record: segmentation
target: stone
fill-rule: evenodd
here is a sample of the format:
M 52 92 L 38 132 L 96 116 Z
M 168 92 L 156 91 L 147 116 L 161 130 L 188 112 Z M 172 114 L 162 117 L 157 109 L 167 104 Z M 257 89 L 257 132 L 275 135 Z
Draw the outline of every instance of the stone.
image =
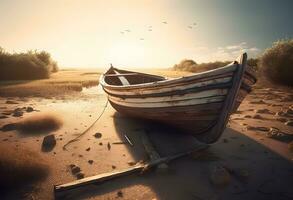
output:
M 247 126 L 247 130 L 252 130 L 261 131 L 265 131 L 266 132 L 270 130 L 269 128 L 265 127 L 261 127 Z
M 268 109 L 259 109 L 255 111 L 256 113 L 269 114 L 275 114 Z
M 42 144 L 42 150 L 45 151 L 50 151 L 55 147 L 56 143 L 55 135 L 51 134 L 53 135 L 48 135 L 44 137 Z
M 285 125 L 289 126 L 293 126 L 293 120 L 290 120 L 286 122 Z
M 98 132 L 94 134 L 94 137 L 97 138 L 101 138 L 102 136 L 102 134 Z
M 214 166 L 211 172 L 210 179 L 211 183 L 218 186 L 224 186 L 229 184 L 231 180 L 230 174 L 224 167 L 220 166 L 216 165 L 218 166 Z
M 29 107 L 26 108 L 26 112 L 33 112 L 35 110 L 33 108 L 29 106 Z
M 130 161 L 126 163 L 130 166 L 132 166 L 136 165 L 136 162 L 132 161 Z
M 112 169 L 116 169 L 116 166 L 114 165 L 112 165 Z
M 293 109 L 291 107 L 285 112 L 288 114 L 293 115 Z
M 75 165 L 71 168 L 71 173 L 74 174 L 76 174 L 80 172 L 81 171 L 80 167 L 79 167 Z
M 12 116 L 17 117 L 21 117 L 23 114 L 24 113 L 20 110 L 14 110 Z
M 88 162 L 89 164 L 93 164 L 94 161 L 92 160 L 88 160 Z
M 84 174 L 80 172 L 75 175 L 77 179 L 81 179 L 84 178 Z
M 118 191 L 117 194 L 117 196 L 122 198 L 123 196 L 123 195 L 122 191 Z
M 89 146 L 86 150 L 86 151 L 90 151 L 91 148 Z
M 6 104 L 18 104 L 18 102 L 10 100 L 8 100 L 7 99 Z
M 109 142 L 108 141 L 107 147 L 109 151 L 111 148 L 111 146 Z
M 254 119 L 263 119 L 263 117 L 261 115 L 257 114 L 256 114 L 251 117 Z

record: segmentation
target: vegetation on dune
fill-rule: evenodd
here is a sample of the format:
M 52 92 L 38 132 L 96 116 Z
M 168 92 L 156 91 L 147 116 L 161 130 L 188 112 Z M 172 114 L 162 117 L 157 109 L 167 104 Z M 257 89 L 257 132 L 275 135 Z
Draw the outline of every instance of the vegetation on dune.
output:
M 172 68 L 175 70 L 182 71 L 186 71 L 196 73 L 201 72 L 218 68 L 218 67 L 222 67 L 230 63 L 230 61 L 223 62 L 219 61 L 206 63 L 197 64 L 195 61 L 191 60 L 190 60 L 184 59 L 186 60 L 182 60 L 179 64 L 177 64 Z
M 11 53 L 7 52 L 2 48 L 0 46 L 0 80 L 27 80 L 42 79 L 49 78 L 50 74 L 58 71 L 58 67 L 56 61 L 52 60 L 51 56 L 48 52 L 42 51 L 41 52 L 35 51 L 29 51 L 25 53 Z
M 274 82 L 284 84 L 289 86 L 293 86 L 293 39 L 287 39 L 285 40 L 280 40 L 274 43 L 272 47 L 265 50 L 265 51 L 260 60 L 260 65 L 262 73 L 270 80 Z

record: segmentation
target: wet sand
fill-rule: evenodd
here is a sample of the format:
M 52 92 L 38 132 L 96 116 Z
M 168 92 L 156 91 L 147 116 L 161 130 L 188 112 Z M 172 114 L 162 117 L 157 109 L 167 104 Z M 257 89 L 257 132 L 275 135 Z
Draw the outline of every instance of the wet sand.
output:
M 293 171 L 293 151 L 288 148 L 293 139 L 293 126 L 288 125 L 288 121 L 293 120 L 293 116 L 288 109 L 293 106 L 293 100 L 292 91 L 261 87 L 257 86 L 241 105 L 237 113 L 231 116 L 229 124 L 220 140 L 204 152 L 203 156 L 188 157 L 169 163 L 169 169 L 165 172 L 154 171 L 140 176 L 134 175 L 111 181 L 101 185 L 93 185 L 74 190 L 59 199 L 193 199 L 292 199 Z M 150 133 L 150 138 L 161 155 L 167 155 L 186 149 L 191 137 L 182 135 L 165 127 L 148 122 L 129 118 L 118 113 L 108 104 L 100 120 L 84 135 L 78 140 L 68 145 L 65 151 L 62 146 L 73 139 L 90 126 L 101 113 L 107 103 L 106 96 L 100 87 L 95 86 L 76 93 L 47 98 L 37 97 L 0 97 L 0 116 L 4 116 L 0 121 L 0 127 L 6 124 L 14 123 L 23 118 L 35 114 L 35 112 L 24 112 L 22 116 L 12 116 L 11 112 L 17 108 L 30 106 L 41 113 L 51 112 L 62 116 L 63 124 L 62 128 L 49 134 L 55 134 L 57 145 L 50 151 L 46 152 L 42 151 L 42 140 L 48 134 L 26 134 L 15 131 L 0 131 L 0 145 L 5 144 L 16 150 L 27 149 L 37 153 L 46 161 L 50 168 L 50 172 L 46 180 L 31 185 L 34 187 L 26 187 L 9 192 L 0 199 L 18 199 L 22 197 L 29 199 L 53 199 L 53 185 L 69 182 L 77 179 L 77 175 L 73 175 L 70 165 L 78 166 L 85 177 L 102 173 L 126 168 L 142 160 L 147 160 L 147 156 L 140 139 L 140 133 L 145 132 Z M 210 180 L 214 167 L 219 165 L 224 167 L 230 172 L 230 180 L 228 184 L 219 186 L 213 185 Z M 133 147 L 125 142 L 125 133 L 135 145 Z M 237 171 L 246 172 L 243 176 L 238 176 Z M 272 131 L 272 127 L 278 128 L 278 133 Z M 95 137 L 95 133 L 101 133 L 101 137 Z M 116 144 L 121 142 L 126 144 Z

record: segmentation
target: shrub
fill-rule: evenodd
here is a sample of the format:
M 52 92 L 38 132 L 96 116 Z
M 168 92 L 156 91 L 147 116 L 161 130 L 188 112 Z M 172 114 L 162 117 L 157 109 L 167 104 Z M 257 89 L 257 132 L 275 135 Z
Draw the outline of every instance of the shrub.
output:
M 270 80 L 274 82 L 284 84 L 289 86 L 293 86 L 293 39 L 290 39 L 286 40 L 282 40 L 275 42 L 271 48 L 266 49 L 260 60 L 261 70 L 264 75 Z
M 29 51 L 25 53 L 11 53 L 7 52 L 2 48 L 0 46 L 0 80 L 27 80 L 40 79 L 49 78 L 50 74 L 58 71 L 58 67 L 56 62 L 52 60 L 50 54 L 44 51 L 39 52 L 37 51 Z
M 191 71 L 195 66 L 196 68 L 197 63 L 194 61 L 189 59 L 186 59 L 182 60 L 179 64 L 175 64 L 173 68 L 175 69 L 173 70 L 186 71 Z
M 174 70 L 183 71 L 187 71 L 195 73 L 206 71 L 218 68 L 218 67 L 222 67 L 230 63 L 229 61 L 225 62 L 216 61 L 216 62 L 205 63 L 197 64 L 195 61 L 191 60 L 186 60 L 186 59 L 177 64 L 173 67 Z

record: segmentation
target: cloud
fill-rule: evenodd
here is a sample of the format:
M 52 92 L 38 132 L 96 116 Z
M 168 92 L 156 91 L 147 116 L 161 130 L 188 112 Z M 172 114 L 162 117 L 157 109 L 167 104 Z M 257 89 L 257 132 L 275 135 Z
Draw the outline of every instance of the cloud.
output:
M 252 57 L 256 57 L 261 53 L 261 49 L 258 48 L 253 46 L 248 45 L 246 42 L 242 42 L 237 44 L 232 44 L 225 46 L 221 46 L 213 48 L 210 48 L 206 46 L 198 46 L 188 50 L 191 50 L 189 51 L 191 56 L 195 61 L 199 63 L 204 62 L 225 61 L 231 61 L 235 59 L 240 55 L 245 52 L 248 53 L 248 57 L 250 58 Z
M 253 57 L 257 56 L 260 52 L 261 50 L 258 48 L 249 46 L 246 42 L 242 42 L 238 44 L 229 45 L 224 47 L 217 47 L 217 51 L 215 53 L 214 51 L 214 56 L 216 59 L 223 60 L 230 60 L 236 57 L 245 52 L 248 53 L 249 57 Z

